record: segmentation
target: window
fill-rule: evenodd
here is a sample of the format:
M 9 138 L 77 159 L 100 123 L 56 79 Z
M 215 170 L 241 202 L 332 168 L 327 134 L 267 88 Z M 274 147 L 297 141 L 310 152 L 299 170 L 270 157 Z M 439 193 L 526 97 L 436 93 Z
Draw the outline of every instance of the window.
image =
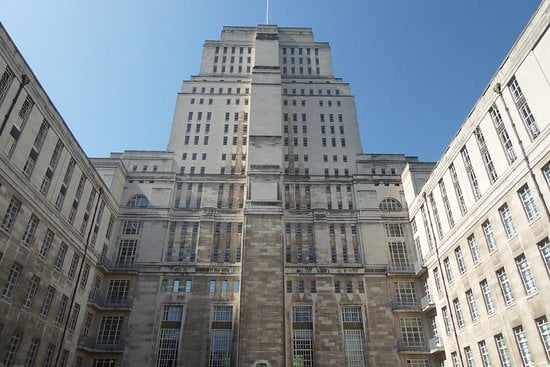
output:
M 451 334 L 453 330 L 452 323 L 450 317 L 449 312 L 446 306 L 441 309 L 444 322 L 445 328 L 447 335 L 451 335 Z
M 462 367 L 462 364 L 458 357 L 457 353 L 452 351 L 451 356 L 453 367 Z
M 476 303 L 474 295 L 472 289 L 470 289 L 465 293 L 468 304 L 469 309 L 471 318 L 474 323 L 478 321 L 479 321 L 479 314 Z
M 453 283 L 454 281 L 454 277 L 450 261 L 448 257 L 443 260 L 443 261 L 446 273 L 447 279 L 449 283 Z
M 540 133 L 540 130 L 520 87 L 514 75 L 509 84 L 509 88 L 517 108 L 526 127 L 530 135 L 531 139 L 535 139 Z
M 439 270 L 438 268 L 434 268 L 433 272 L 436 289 L 439 292 L 441 292 L 442 289 L 441 284 L 441 280 Z
M 500 268 L 496 273 L 499 283 L 504 300 L 507 306 L 508 305 L 512 304 L 516 301 L 512 293 L 512 289 L 506 272 L 504 268 Z
M 500 360 L 503 367 L 512 367 L 512 364 L 509 357 L 507 348 L 502 334 L 498 334 L 494 337 L 497 348 L 499 355 Z
M 54 269 L 58 271 L 61 271 L 64 261 L 68 246 L 63 242 L 62 242 L 59 249 L 55 259 L 54 265 Z
M 21 332 L 17 330 L 15 330 L 12 335 L 9 341 L 8 345 L 4 346 L 6 347 L 6 354 L 3 363 L 3 365 L 8 366 L 13 366 L 13 365 L 15 361 L 15 357 L 19 348 L 22 336 Z
M 14 79 L 14 75 L 10 68 L 6 66 L 6 67 L 0 79 L 0 103 L 1 103 L 7 93 L 13 79 Z
M 214 280 L 210 280 L 209 292 L 212 294 L 216 292 L 216 281 Z
M 313 325 L 312 310 L 310 306 L 298 306 L 293 308 L 292 330 L 293 334 L 293 365 L 297 366 L 310 367 L 314 367 L 313 338 Z
M 106 303 L 116 305 L 125 304 L 128 299 L 129 285 L 129 280 L 123 279 L 110 279 L 106 295 Z
M 496 310 L 492 296 L 491 292 L 486 279 L 484 279 L 479 283 L 480 287 L 483 297 L 486 308 L 488 314 L 493 314 Z
M 523 285 L 527 295 L 535 294 L 537 291 L 536 285 L 528 263 L 524 254 L 523 254 L 515 258 L 515 262 L 521 277 Z
M 4 216 L 1 226 L 5 231 L 10 232 L 16 220 L 19 211 L 21 207 L 21 203 L 14 197 L 12 197 L 12 198 Z
M 7 300 L 11 300 L 13 296 L 20 276 L 22 271 L 22 267 L 18 264 L 14 263 L 11 268 L 10 272 L 3 291 L 2 297 Z
M 398 211 L 402 209 L 402 207 L 399 201 L 393 198 L 386 198 L 379 204 L 379 208 L 380 210 L 389 211 Z
M 62 295 L 61 302 L 60 300 L 58 311 L 56 316 L 55 323 L 57 325 L 61 325 L 64 319 L 66 309 L 68 302 L 68 298 L 66 295 Z
M 182 306 L 171 305 L 169 306 L 164 306 L 159 337 L 159 343 L 157 355 L 156 367 L 169 367 L 173 366 L 177 363 L 180 340 L 180 332 L 183 310 Z
M 418 300 L 415 286 L 414 282 L 410 281 L 397 281 L 399 282 L 394 282 L 394 284 L 396 295 L 396 302 L 399 307 L 414 307 L 418 305 Z
M 489 352 L 486 344 L 485 341 L 480 341 L 479 343 L 478 341 L 478 346 L 480 353 L 483 366 L 484 367 L 489 367 L 493 366 L 491 364 Z
M 464 258 L 460 247 L 457 247 L 454 251 L 459 270 L 461 274 L 465 273 L 467 269 L 466 266 Z
M 523 329 L 521 325 L 513 329 L 516 341 L 522 360 L 524 367 L 534 367 L 535 365 L 527 340 L 526 336 Z
M 33 303 L 34 298 L 38 289 L 40 282 L 40 278 L 35 275 L 34 274 L 31 278 L 28 290 L 23 303 L 23 308 L 27 309 L 27 310 L 31 308 Z
M 405 317 L 400 319 L 401 332 L 403 345 L 406 347 L 421 347 L 425 346 L 424 334 L 423 332 L 422 319 L 418 318 Z
M 481 259 L 478 246 L 477 247 L 477 242 L 474 236 L 475 235 L 470 235 L 467 240 L 469 245 L 470 250 L 473 263 L 476 265 L 480 263 Z
M 232 331 L 232 306 L 214 306 L 213 311 L 211 330 L 210 356 L 209 361 L 209 367 L 223 367 L 231 363 Z
M 539 334 L 541 339 L 543 343 L 544 348 L 546 352 L 547 359 L 550 360 L 550 324 L 549 324 L 546 316 L 537 319 L 536 322 Z
M 521 201 L 527 217 L 528 221 L 531 222 L 539 217 L 539 212 L 534 200 L 533 196 L 528 185 L 524 185 L 518 192 Z
M 473 192 L 475 199 L 477 200 L 481 197 L 481 193 L 476 176 L 467 148 L 464 146 L 461 151 L 461 154 Z
M 463 216 L 467 211 L 467 209 L 464 197 L 460 186 L 460 182 L 458 178 L 454 164 L 449 165 L 449 170 L 451 177 L 455 194 L 458 200 L 460 209 Z
M 459 328 L 463 328 L 465 326 L 465 322 L 464 317 L 459 299 L 457 298 L 453 300 L 453 305 L 455 312 L 457 320 L 457 325 L 458 323 Z
M 46 319 L 49 313 L 54 296 L 56 290 L 52 286 L 48 286 L 41 308 L 40 312 L 40 316 Z
M 149 202 L 147 198 L 145 196 L 141 195 L 137 195 L 128 200 L 127 205 L 128 207 L 145 208 L 149 206 Z
M 485 221 L 482 225 L 482 227 L 486 241 L 489 252 L 494 252 L 497 248 L 497 244 L 496 239 L 493 232 L 491 224 L 489 221 Z
M 550 241 L 547 236 L 547 238 L 546 238 L 540 242 L 538 244 L 539 251 L 544 262 L 546 266 L 547 271 L 550 273 Z
M 385 228 L 387 237 L 402 237 L 404 236 L 402 226 L 401 224 L 385 224 Z
M 28 223 L 27 224 L 25 232 L 23 236 L 22 242 L 25 246 L 30 247 L 34 238 L 38 225 L 39 221 L 37 217 L 33 214 L 31 214 L 31 218 L 30 218 Z
M 447 193 L 444 182 L 443 180 L 440 180 L 438 184 L 439 186 L 443 202 L 449 225 L 452 228 L 454 225 L 454 217 L 453 217 L 451 208 Z M 394 169 L 391 170 L 395 171 Z
M 78 318 L 80 309 L 80 305 L 77 303 L 75 303 L 73 307 L 73 311 L 72 311 L 70 319 L 68 325 L 68 329 L 70 332 L 74 332 L 74 330 L 75 330 Z
M 361 367 L 366 365 L 366 354 L 365 337 L 362 320 L 362 312 L 360 306 L 346 306 L 348 307 L 342 307 L 341 315 L 342 314 L 343 331 L 346 365 L 348 367 Z
M 40 343 L 40 339 L 37 338 L 33 338 L 29 346 L 25 361 L 25 367 L 30 367 L 34 366 L 38 349 Z
M 69 280 L 73 280 L 76 273 L 77 266 L 79 261 L 79 255 L 75 254 L 73 254 L 73 255 L 67 276 L 67 277 Z
M 473 352 L 469 346 L 468 346 L 464 348 L 464 354 L 466 358 L 467 366 L 468 367 L 475 367 L 475 361 L 474 357 Z
M 101 317 L 96 343 L 99 345 L 115 345 L 119 344 L 121 331 L 124 318 L 123 316 L 106 315 Z

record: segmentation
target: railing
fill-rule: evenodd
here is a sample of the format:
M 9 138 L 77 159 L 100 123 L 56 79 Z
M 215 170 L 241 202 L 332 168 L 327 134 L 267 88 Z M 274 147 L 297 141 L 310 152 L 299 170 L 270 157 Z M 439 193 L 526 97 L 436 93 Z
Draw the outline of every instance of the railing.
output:
M 387 265 L 387 274 L 408 274 L 413 275 L 418 274 L 425 270 L 425 266 L 423 262 L 419 260 L 412 264 L 404 263 L 391 263 Z
M 399 352 L 427 352 L 427 345 L 425 341 L 421 341 L 409 342 L 398 341 L 397 346 L 398 353 Z
M 101 256 L 100 261 L 99 259 L 98 265 L 102 266 L 109 271 L 117 272 L 125 271 L 129 271 L 133 272 L 138 271 L 138 264 L 132 261 L 118 261 L 116 262 L 109 259 L 105 256 Z
M 78 347 L 96 351 L 112 352 L 117 351 L 123 351 L 126 345 L 125 341 L 119 339 L 116 343 L 107 344 L 100 342 L 95 338 L 87 336 L 80 336 L 78 340 Z
M 431 296 L 431 295 L 428 294 L 422 298 L 420 302 L 421 304 L 421 309 L 424 310 L 434 306 L 434 302 Z
M 428 340 L 428 348 L 430 352 L 441 351 L 443 350 L 443 344 L 440 337 L 434 337 Z
M 420 311 L 420 305 L 418 301 L 410 301 L 396 300 L 390 302 L 390 306 L 392 310 L 403 310 Z
M 133 303 L 131 299 L 127 298 L 123 300 L 106 298 L 98 294 L 89 296 L 88 303 L 95 305 L 99 308 L 131 308 Z

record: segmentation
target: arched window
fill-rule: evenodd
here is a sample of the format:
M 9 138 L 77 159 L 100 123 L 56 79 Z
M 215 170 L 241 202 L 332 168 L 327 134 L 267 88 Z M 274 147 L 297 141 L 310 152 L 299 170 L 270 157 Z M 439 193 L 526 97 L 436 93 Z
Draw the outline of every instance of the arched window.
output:
M 388 211 L 398 211 L 402 209 L 402 207 L 400 203 L 397 199 L 391 198 L 386 198 L 380 203 L 379 207 L 381 210 Z
M 127 205 L 128 207 L 132 207 L 143 208 L 148 207 L 149 203 L 148 199 L 143 195 L 135 195 L 137 196 L 133 196 L 129 201 L 128 199 Z

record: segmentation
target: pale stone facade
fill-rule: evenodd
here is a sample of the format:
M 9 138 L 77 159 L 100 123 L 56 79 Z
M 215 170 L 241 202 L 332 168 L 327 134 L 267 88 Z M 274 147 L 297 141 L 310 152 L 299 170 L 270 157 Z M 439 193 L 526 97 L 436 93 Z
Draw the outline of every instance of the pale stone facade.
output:
M 84 366 L 393 366 L 467 366 L 471 354 L 476 366 L 481 364 L 479 342 L 484 341 L 494 366 L 504 345 L 512 365 L 521 365 L 521 350 L 527 364 L 526 347 L 535 366 L 548 364 L 548 245 L 549 105 L 550 38 L 547 34 L 550 2 L 544 1 L 490 85 L 501 84 L 496 94 L 488 87 L 437 166 L 398 154 L 362 154 L 354 100 L 348 84 L 333 76 L 330 45 L 314 41 L 311 29 L 260 25 L 256 27 L 224 27 L 220 40 L 205 42 L 200 74 L 183 83 L 177 102 L 167 151 L 127 151 L 104 158 L 87 158 L 4 30 L 0 35 L 0 116 L 6 116 L 0 135 L 0 348 L 0 362 L 5 365 Z M 489 220 L 498 246 L 490 252 L 483 250 L 483 225 Z M 496 312 L 484 313 L 482 289 L 491 291 Z M 474 267 L 467 242 L 473 233 L 480 249 Z M 510 287 L 512 298 L 505 307 L 497 278 Z M 526 102 L 535 119 L 523 120 L 518 111 Z M 479 321 L 468 319 L 468 304 L 476 303 Z M 501 110 L 502 123 L 491 119 L 489 108 Z M 460 184 L 464 199 L 464 214 L 454 185 Z M 454 280 L 441 275 L 448 261 Z M 500 216 L 508 223 L 509 237 L 500 224 Z M 449 334 L 445 333 L 443 313 L 448 314 Z M 515 75 L 515 100 L 508 85 Z M 434 269 L 440 271 L 439 289 L 434 282 Z M 456 180 L 447 168 L 456 167 Z

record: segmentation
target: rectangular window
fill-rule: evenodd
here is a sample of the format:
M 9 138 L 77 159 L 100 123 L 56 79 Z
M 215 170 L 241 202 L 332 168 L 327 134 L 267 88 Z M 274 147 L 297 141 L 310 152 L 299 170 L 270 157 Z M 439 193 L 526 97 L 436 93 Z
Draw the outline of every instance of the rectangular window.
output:
M 467 366 L 468 367 L 475 367 L 475 361 L 474 357 L 473 352 L 469 346 L 468 346 L 464 348 L 464 354 L 466 358 Z
M 517 231 L 513 222 L 512 218 L 511 213 L 507 205 L 508 204 L 505 204 L 499 208 L 499 213 L 504 227 L 508 238 L 510 238 L 516 235 Z
M 548 237 L 539 242 L 538 245 L 539 251 L 544 262 L 546 266 L 547 271 L 550 275 L 550 241 Z
M 467 211 L 467 209 L 464 197 L 461 189 L 460 182 L 458 178 L 454 164 L 449 165 L 449 170 L 451 177 L 455 194 L 458 200 L 460 209 L 463 216 Z
M 12 198 L 4 216 L 1 226 L 5 231 L 10 232 L 16 220 L 19 211 L 21 207 L 21 203 L 14 197 L 12 197 Z
M 457 298 L 453 300 L 453 305 L 455 312 L 455 314 L 457 319 L 457 323 L 459 327 L 459 328 L 463 328 L 465 325 L 465 321 L 460 302 L 458 298 Z
M 540 128 L 539 130 L 538 124 L 533 115 L 522 91 L 517 80 L 514 75 L 509 84 L 509 88 L 517 108 L 526 127 L 530 135 L 531 139 L 535 139 L 540 133 Z
M 454 277 L 451 264 L 449 259 L 448 257 L 443 260 L 443 261 L 446 273 L 447 279 L 449 283 L 453 283 L 454 281 Z
M 534 367 L 535 365 L 531 351 L 529 347 L 525 333 L 521 325 L 513 329 L 516 341 L 522 360 L 524 367 Z
M 23 308 L 28 310 L 32 307 L 33 301 L 39 286 L 40 282 L 40 278 L 35 275 L 34 274 L 31 278 L 28 290 L 23 303 Z
M 75 254 L 73 254 L 73 255 L 67 276 L 67 277 L 69 280 L 73 280 L 76 273 L 76 271 L 79 261 L 79 255 Z
M 475 199 L 477 200 L 481 197 L 481 193 L 477 179 L 467 148 L 464 146 L 461 151 L 461 154 L 466 170 L 472 189 Z
M 106 315 L 101 317 L 96 343 L 100 345 L 118 345 L 120 341 L 121 332 L 124 319 L 124 316 Z
M 496 238 L 493 232 L 491 223 L 489 221 L 485 221 L 482 225 L 482 227 L 486 241 L 489 252 L 493 252 L 497 249 L 497 245 Z
M 512 289 L 506 272 L 504 268 L 500 268 L 496 273 L 504 300 L 507 306 L 508 305 L 512 304 L 516 301 L 512 293 Z
M 484 279 L 479 283 L 480 287 L 483 297 L 487 312 L 489 315 L 494 313 L 496 310 L 491 292 L 486 279 Z
M 293 334 L 293 365 L 313 367 L 314 366 L 313 335 L 313 325 L 312 310 L 310 306 L 299 306 L 293 308 L 292 330 Z
M 466 266 L 464 258 L 460 247 L 457 247 L 454 251 L 459 270 L 461 274 L 465 273 L 467 269 Z
M 447 335 L 451 335 L 451 334 L 453 330 L 452 322 L 451 321 L 449 312 L 446 306 L 441 309 L 444 322 L 445 328 Z
M 537 291 L 536 285 L 528 263 L 524 254 L 523 254 L 515 258 L 515 262 L 521 277 L 523 285 L 527 295 L 535 294 Z
M 400 323 L 402 338 L 403 346 L 408 347 L 424 347 L 425 345 L 424 335 L 422 323 L 422 319 L 418 318 L 404 317 L 400 319 Z
M 54 265 L 54 269 L 58 271 L 61 271 L 64 261 L 66 253 L 68 248 L 66 244 L 62 242 L 59 249 L 55 259 Z
M 474 236 L 475 235 L 470 235 L 467 240 L 469 245 L 470 251 L 474 265 L 476 265 L 480 263 L 481 262 L 481 258 L 477 244 L 477 242 Z
M 182 306 L 171 305 L 169 306 L 164 306 L 159 335 L 159 343 L 158 347 L 156 367 L 166 367 L 175 366 L 177 363 L 180 340 L 180 333 L 183 310 Z
M 55 321 L 56 326 L 57 325 L 61 325 L 64 319 L 66 309 L 68 302 L 68 298 L 66 295 L 62 295 L 62 298 L 59 304 L 59 306 Z
M 76 327 L 80 309 L 80 305 L 77 303 L 75 303 L 73 307 L 73 309 L 68 325 L 68 330 L 73 333 Z
M 474 295 L 472 289 L 470 289 L 465 293 L 468 304 L 469 309 L 471 318 L 474 323 L 478 321 L 479 321 L 479 313 L 477 307 L 477 306 Z
M 528 185 L 524 185 L 518 192 L 521 201 L 527 217 L 528 221 L 531 222 L 539 217 L 539 212 L 534 200 L 533 196 Z
M 356 367 L 365 366 L 367 361 L 366 354 L 365 336 L 363 327 L 361 306 L 348 306 L 342 308 L 341 312 L 342 316 L 343 332 L 345 353 L 346 365 L 348 367 Z
M 232 334 L 232 316 L 233 310 L 232 306 L 214 306 L 211 327 L 210 354 L 209 363 L 209 367 L 220 367 L 231 364 Z
M 438 268 L 434 268 L 433 272 L 435 285 L 438 292 L 441 292 L 442 288 L 441 283 L 441 279 L 440 275 L 439 270 Z
M 19 264 L 15 263 L 12 266 L 5 285 L 2 296 L 5 299 L 9 301 L 11 300 L 15 292 L 17 284 L 23 268 Z
M 498 334 L 494 336 L 495 342 L 498 351 L 500 360 L 503 367 L 512 367 L 512 363 L 509 356 L 506 344 L 505 343 L 504 338 L 502 334 Z
M 479 344 L 478 345 L 479 349 L 483 366 L 484 367 L 490 367 L 492 366 L 489 353 L 488 348 L 484 340 L 477 343 Z
M 15 330 L 12 335 L 7 345 L 4 347 L 6 351 L 5 357 L 3 363 L 4 366 L 13 366 L 15 361 L 15 357 L 19 348 L 22 336 L 22 332 Z
M 56 290 L 52 286 L 48 286 L 41 308 L 40 312 L 40 316 L 46 319 L 48 315 L 50 310 L 51 306 L 55 293 Z
M 537 319 L 536 322 L 539 334 L 543 344 L 543 346 L 546 352 L 547 359 L 550 361 L 550 324 L 549 324 L 546 316 Z

